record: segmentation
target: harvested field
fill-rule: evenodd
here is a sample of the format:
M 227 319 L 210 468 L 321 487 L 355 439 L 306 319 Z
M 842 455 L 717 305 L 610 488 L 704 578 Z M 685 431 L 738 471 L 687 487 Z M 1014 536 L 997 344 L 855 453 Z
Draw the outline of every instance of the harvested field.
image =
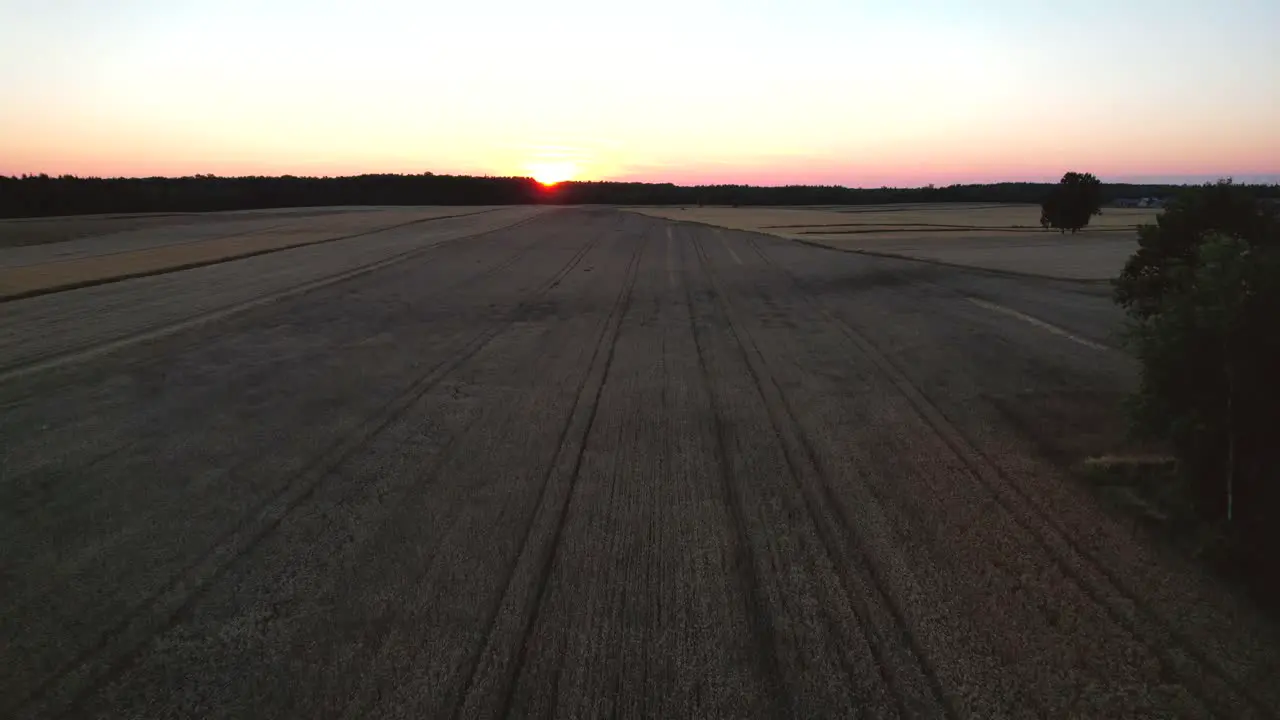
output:
M 1065 235 L 1040 228 L 1038 205 L 930 205 L 799 208 L 638 208 L 634 211 L 668 219 L 692 221 L 734 229 L 760 232 L 840 249 L 904 257 L 1021 274 L 1079 280 L 1100 280 L 1114 277 L 1136 247 L 1135 229 L 1138 224 L 1153 222 L 1158 210 L 1106 208 L 1082 233 Z
M 1122 453 L 1118 403 L 1137 379 L 1133 360 L 1112 348 L 1121 320 L 1105 289 L 819 249 L 782 239 L 606 210 L 508 208 L 478 215 L 396 226 L 384 231 L 186 270 L 8 302 L 0 321 L 0 718 L 413 718 L 506 716 L 712 718 L 1274 717 L 1280 710 L 1280 629 L 1230 587 L 1152 543 L 1139 526 L 1099 505 L 1068 470 L 1087 458 Z
M 49 243 L 57 243 L 127 231 L 222 223 L 237 219 L 247 220 L 276 218 L 283 219 L 344 213 L 368 208 L 334 208 L 290 208 L 203 213 L 151 213 L 82 215 L 63 217 L 44 217 L 0 219 L 0 248 L 19 247 Z
M 54 290 L 87 286 L 103 282 L 210 264 L 235 258 L 377 232 L 403 225 L 488 212 L 491 208 L 461 207 L 436 207 L 375 210 L 321 211 L 287 211 L 252 213 L 220 213 L 152 218 L 159 225 L 90 235 L 61 242 L 19 243 L 17 247 L 0 248 L 0 299 L 28 296 Z M 101 231 L 119 222 L 129 223 L 138 218 L 77 219 L 40 220 L 40 232 L 52 236 L 59 223 L 87 232 L 90 227 Z M 12 227 L 0 227 L 0 234 L 7 230 L 12 238 L 26 237 Z M 23 221 L 11 221 L 13 225 L 22 226 Z

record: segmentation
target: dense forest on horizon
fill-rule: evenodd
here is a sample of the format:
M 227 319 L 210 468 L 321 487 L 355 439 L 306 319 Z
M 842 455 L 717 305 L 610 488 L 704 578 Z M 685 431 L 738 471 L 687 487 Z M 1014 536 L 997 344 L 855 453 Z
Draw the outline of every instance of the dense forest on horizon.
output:
M 242 177 L 196 176 L 172 178 L 84 178 L 69 176 L 26 175 L 19 177 L 0 176 L 0 217 L 10 218 L 109 213 L 196 212 L 270 208 L 357 205 L 494 205 L 517 204 L 723 205 L 845 205 L 946 202 L 1040 203 L 1055 183 L 1010 182 L 913 188 L 850 188 L 838 186 L 759 186 L 737 185 L 680 186 L 668 183 L 569 181 L 548 188 L 529 178 L 424 175 L 376 174 L 345 177 L 252 176 Z M 1173 197 L 1186 186 L 1161 184 L 1103 184 L 1101 190 L 1104 204 L 1123 198 Z M 1258 197 L 1280 198 L 1280 185 L 1250 186 Z

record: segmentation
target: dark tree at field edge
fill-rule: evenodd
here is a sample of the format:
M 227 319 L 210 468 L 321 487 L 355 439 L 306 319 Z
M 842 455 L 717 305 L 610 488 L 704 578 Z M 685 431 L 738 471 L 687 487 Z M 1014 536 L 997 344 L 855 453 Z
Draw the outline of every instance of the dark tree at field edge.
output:
M 1102 201 L 1101 183 L 1098 178 L 1090 173 L 1080 173 L 1072 171 L 1066 173 L 1057 185 L 1053 187 L 1041 204 L 1041 225 L 1064 231 L 1069 230 L 1073 233 L 1087 226 L 1092 216 L 1100 214 Z

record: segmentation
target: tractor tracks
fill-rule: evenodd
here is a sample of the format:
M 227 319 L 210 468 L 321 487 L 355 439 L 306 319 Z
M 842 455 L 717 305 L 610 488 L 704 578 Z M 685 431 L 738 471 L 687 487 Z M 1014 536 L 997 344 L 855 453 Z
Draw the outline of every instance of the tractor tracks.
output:
M 490 264 L 480 271 L 458 279 L 442 286 L 432 288 L 425 294 L 429 298 L 446 296 L 451 292 L 486 279 L 512 266 L 540 244 L 542 236 L 535 234 L 533 240 L 525 243 L 514 252 L 506 255 L 500 261 Z M 86 461 L 81 471 L 90 469 L 138 446 L 143 442 L 143 436 L 137 435 L 103 451 Z M 31 508 L 38 507 L 39 503 L 54 495 L 60 486 L 55 483 L 41 488 L 40 493 L 26 500 Z M 251 464 L 258 458 L 249 458 L 235 465 L 228 474 L 234 474 L 245 466 Z M 162 362 L 166 356 L 158 355 L 143 361 L 146 365 Z M 430 250 L 456 242 L 451 240 L 415 252 Z M 342 275 L 341 280 L 353 279 L 359 275 Z M 0 384 L 6 379 L 5 371 L 0 371 Z M 207 344 L 211 338 L 205 335 L 199 340 Z M 34 385 L 29 392 L 38 392 L 40 388 Z M 473 239 L 478 236 L 469 236 L 456 240 Z M 406 257 L 397 259 L 397 263 L 410 259 Z M 388 266 L 379 264 L 375 270 Z M 117 349 L 114 344 L 106 351 Z M 213 337 L 221 337 L 224 333 L 219 333 Z M 226 316 L 220 316 L 211 320 L 221 319 Z M 176 331 L 184 328 L 169 328 Z M 282 296 L 274 300 L 283 300 Z M 232 328 L 225 332 L 234 332 Z M 309 289 L 317 290 L 319 286 Z
M 590 434 L 605 386 L 608 380 L 623 322 L 630 306 L 641 260 L 648 239 L 638 241 L 625 270 L 625 278 L 608 316 L 601 326 L 572 407 L 557 439 L 557 450 L 542 479 L 535 503 L 521 534 L 520 550 L 508 568 L 502 588 L 484 617 L 484 639 L 462 669 L 461 701 L 454 703 L 452 717 L 470 717 L 494 712 L 496 717 L 506 717 L 511 710 L 520 677 L 527 660 L 532 635 L 548 593 L 551 576 Z M 496 700 L 499 707 L 480 709 Z
M 887 590 L 882 573 L 866 551 L 831 487 L 831 479 L 824 473 L 813 448 L 753 336 L 740 321 L 698 239 L 692 239 L 693 247 L 744 363 L 767 410 L 771 426 L 780 443 L 794 485 L 804 504 L 856 617 L 862 639 L 875 664 L 883 686 L 901 717 L 941 716 L 951 718 L 960 717 L 951 698 L 945 692 L 897 602 Z M 854 568 L 842 560 L 841 547 L 852 553 L 868 574 L 869 582 L 854 576 Z M 851 677 L 856 671 L 842 654 L 841 659 Z M 870 601 L 858 588 L 871 592 Z
M 804 281 L 769 257 L 759 246 L 755 237 L 746 236 L 748 244 L 766 265 L 787 278 L 808 304 L 834 327 L 883 374 L 1005 512 L 1082 592 L 1104 611 L 1113 622 L 1153 654 L 1166 674 L 1174 676 L 1213 713 L 1237 717 L 1245 706 L 1259 717 L 1275 717 L 1269 705 L 1197 646 L 1195 642 L 1158 613 L 1120 578 L 1119 574 L 1077 541 L 1063 524 L 1040 506 L 987 455 L 975 447 L 910 378 L 863 334 L 823 304 Z
M 706 388 L 710 402 L 715 444 L 715 458 L 720 470 L 721 487 L 734 535 L 733 555 L 734 575 L 738 589 L 746 603 L 752 631 L 753 644 L 759 666 L 756 671 L 766 686 L 764 694 L 772 704 L 772 714 L 776 717 L 787 716 L 791 706 L 790 690 L 784 682 L 777 655 L 778 641 L 773 630 L 774 624 L 767 614 L 766 604 L 757 570 L 757 562 L 743 515 L 743 501 L 732 473 L 727 430 L 724 424 L 723 398 L 719 398 L 707 364 L 703 338 L 694 315 L 694 298 L 689 283 L 685 281 L 684 286 L 689 329 L 693 339 L 701 379 Z M 699 250 L 695 244 L 694 249 L 704 275 L 710 277 Z
M 146 326 L 119 337 L 85 343 L 22 359 L 16 362 L 0 366 L 0 384 L 40 372 L 92 359 L 132 345 L 208 324 L 243 312 L 297 297 L 378 271 L 426 254 L 444 249 L 465 241 L 473 241 L 517 228 L 537 220 L 538 214 L 502 227 L 449 239 L 396 253 L 388 257 L 243 301 L 199 313 L 183 319 Z M 521 250 L 520 255 L 529 250 L 531 245 Z M 488 272 L 481 272 L 475 279 L 485 276 Z M 501 269 L 494 266 L 490 271 Z M 247 258 L 236 258 L 233 262 Z
M 172 577 L 160 590 L 130 610 L 95 642 L 36 685 L 25 697 L 18 698 L 6 712 L 44 717 L 72 714 L 92 695 L 128 671 L 142 656 L 149 642 L 182 621 L 183 614 L 220 578 L 278 528 L 287 516 L 313 496 L 326 476 L 358 453 L 365 445 L 403 415 L 448 376 L 480 352 L 520 318 L 520 312 L 558 284 L 596 245 L 600 236 L 594 233 L 555 274 L 536 288 L 528 297 L 506 312 L 501 320 L 472 334 L 453 356 L 434 365 L 418 376 L 368 418 L 332 444 L 330 448 L 284 479 L 277 490 L 245 515 L 240 525 L 217 538 L 207 551 Z M 517 258 L 509 258 L 505 265 L 513 264 Z

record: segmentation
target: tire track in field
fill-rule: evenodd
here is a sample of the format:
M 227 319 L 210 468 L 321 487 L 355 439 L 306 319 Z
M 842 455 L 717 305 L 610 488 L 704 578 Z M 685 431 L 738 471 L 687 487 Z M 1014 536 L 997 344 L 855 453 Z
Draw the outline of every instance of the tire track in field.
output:
M 1178 650 L 1215 677 L 1219 683 L 1263 717 L 1278 717 L 1268 704 L 1202 651 L 1192 639 L 1177 629 L 1124 584 L 1119 575 L 1075 539 L 1069 530 L 1042 508 L 987 455 L 975 447 L 906 374 L 860 332 L 826 307 L 800 278 L 776 262 L 760 249 L 755 238 L 747 235 L 748 243 L 763 262 L 788 278 L 810 305 L 844 334 L 893 384 L 926 423 L 1009 516 L 1083 593 L 1102 609 L 1111 620 L 1157 659 L 1163 671 L 1177 678 L 1196 699 L 1219 714 L 1234 716 L 1239 712 L 1222 695 L 1222 689 L 1210 689 L 1195 667 L 1187 667 L 1187 659 L 1175 658 L 1168 648 L 1153 640 L 1140 625 L 1144 623 L 1173 640 Z M 1108 599 L 1106 584 L 1135 610 L 1132 616 L 1115 607 Z M 1102 578 L 1102 583 L 1091 582 L 1087 575 L 1089 569 Z
M 897 601 L 888 591 L 883 573 L 871 559 L 851 521 L 838 501 L 814 449 L 785 394 L 769 369 L 763 353 L 748 330 L 737 320 L 731 303 L 723 290 L 699 240 L 695 237 L 692 243 L 755 386 L 766 408 L 770 423 L 780 441 L 792 480 L 803 500 L 846 597 L 852 605 L 863 640 L 871 655 L 886 691 L 892 698 L 901 717 L 940 716 L 956 719 L 959 715 L 952 699 L 947 695 Z M 889 616 L 876 623 L 872 605 L 853 589 L 863 584 L 854 578 L 837 547 L 847 548 L 867 571 L 872 589 Z M 889 657 L 897 647 L 904 647 L 910 654 L 905 663 L 889 663 Z M 920 677 L 902 677 L 901 664 L 915 668 Z M 816 498 L 810 484 L 802 480 L 807 476 L 814 477 L 822 495 Z M 885 637 L 885 624 L 892 626 L 898 638 Z M 857 672 L 841 654 L 841 662 L 850 674 Z
M 777 639 L 773 630 L 774 622 L 767 612 L 756 567 L 756 559 L 742 513 L 743 502 L 736 489 L 728 450 L 729 442 L 723 419 L 722 400 L 717 400 L 717 394 L 706 361 L 702 341 L 694 315 L 694 303 L 689 283 L 685 282 L 684 294 L 690 332 L 692 336 L 701 378 L 710 399 L 715 440 L 715 457 L 720 469 L 722 490 L 734 535 L 733 559 L 735 581 L 747 605 L 747 610 L 752 626 L 752 642 L 761 666 L 756 669 L 761 679 L 767 686 L 765 692 L 773 705 L 771 714 L 776 717 L 784 717 L 793 707 L 790 689 L 784 682 L 777 655 Z M 700 250 L 695 246 L 701 267 Z
M 438 289 L 430 289 L 426 291 L 428 297 L 437 296 L 492 275 L 508 267 L 538 244 L 544 239 L 544 235 L 536 235 L 534 240 L 528 243 L 506 258 L 467 278 Z M 89 460 L 81 472 L 109 459 L 142 443 L 144 438 L 140 435 L 135 435 L 118 446 L 102 452 Z M 257 454 L 239 459 L 221 474 L 225 477 L 232 477 L 261 460 Z M 40 498 L 51 497 L 61 485 L 54 484 L 41 489 L 41 497 L 32 501 L 33 507 L 38 507 Z M 227 332 L 219 332 L 211 338 L 207 337 L 201 338 L 200 342 L 206 343 L 224 336 Z M 149 359 L 148 364 L 163 361 L 162 355 Z M 17 610 L 22 611 L 28 606 L 20 606 Z M 262 506 L 256 506 L 253 512 L 257 511 Z
M 88 676 L 84 687 L 74 694 L 62 715 L 72 713 L 94 693 L 128 670 L 140 659 L 148 642 L 177 624 L 194 602 L 215 582 L 281 524 L 294 509 L 311 497 L 329 472 L 356 454 L 365 444 L 399 418 L 422 397 L 514 323 L 521 310 L 560 282 L 598 242 L 598 236 L 592 236 L 559 271 L 511 310 L 504 319 L 473 335 L 452 359 L 441 361 L 419 376 L 359 426 L 283 481 L 281 489 L 253 508 L 239 526 L 216 539 L 210 549 L 174 576 L 165 586 L 104 632 L 100 640 L 66 663 L 13 705 L 14 714 L 55 698 L 57 684 L 81 672 Z M 107 652 L 112 644 L 125 644 L 103 672 L 96 673 L 84 666 Z M 255 457 L 238 462 L 227 474 L 231 474 L 260 459 Z M 127 639 L 133 625 L 140 625 L 141 638 L 131 642 Z
M 373 716 L 378 708 L 377 701 L 387 698 L 389 681 L 394 673 L 368 675 L 369 671 L 380 669 L 377 662 L 386 652 L 394 630 L 412 623 L 415 612 L 425 606 L 408 604 L 389 604 L 366 621 L 366 630 L 359 635 L 358 649 L 345 658 L 345 666 L 360 670 L 365 678 L 373 680 L 376 689 L 370 690 L 357 684 L 340 711 L 325 716 L 362 718 Z M 442 494 L 435 494 L 431 504 L 440 508 L 436 517 L 439 521 L 438 542 L 432 542 L 411 571 L 406 567 L 407 574 L 384 587 L 383 592 L 393 586 L 398 589 L 390 594 L 411 598 L 427 584 L 438 560 L 448 549 L 446 540 L 466 518 L 466 513 L 458 512 L 457 505 L 473 487 L 447 487 Z M 441 474 L 467 449 L 465 439 L 471 427 L 483 426 L 485 412 L 480 412 L 438 452 L 422 475 L 410 486 L 398 489 L 399 499 L 380 502 L 392 505 L 396 509 L 380 523 L 395 526 L 395 519 L 411 517 L 406 514 L 413 509 L 404 504 L 407 499 L 419 496 L 422 490 L 435 484 Z M 528 351 L 533 357 L 546 358 L 550 347 L 564 340 L 564 333 L 549 333 Z M 427 521 L 427 516 L 421 516 L 418 521 Z
M 527 254 L 543 240 L 542 236 L 535 234 L 535 239 L 525 244 L 498 262 L 490 265 L 480 271 L 442 286 L 428 288 L 425 292 L 425 298 L 436 297 L 492 276 L 508 268 Z M 104 450 L 87 460 L 79 470 L 80 475 L 103 462 L 141 444 L 145 438 L 136 434 L 117 446 Z M 40 505 L 43 501 L 54 495 L 61 484 L 50 484 L 41 488 L 38 496 L 33 497 L 27 502 L 30 506 L 25 512 L 21 512 L 16 516 L 20 518 Z M 145 366 L 164 361 L 165 357 L 158 355 L 146 361 Z M 211 339 L 205 336 L 199 342 L 208 343 Z M 242 465 L 232 466 L 237 470 L 242 469 Z M 222 337 L 224 333 L 219 333 L 215 337 Z M 362 340 L 368 340 L 370 336 L 365 336 Z M 360 339 L 352 342 L 359 343 Z
M 376 700 L 382 693 L 384 683 L 379 683 L 376 692 L 355 692 L 336 717 L 354 717 L 361 718 L 369 716 L 376 708 Z M 374 643 L 363 643 L 376 645 L 380 648 L 374 654 L 375 658 L 381 651 L 381 646 L 386 643 L 390 631 L 399 620 L 409 613 L 403 609 L 399 611 L 389 612 L 375 620 L 378 629 L 366 636 L 374 638 Z M 548 468 L 554 467 L 554 460 L 563 449 L 566 439 L 566 434 L 591 367 L 590 361 L 587 366 L 587 371 L 575 394 L 575 404 L 568 414 L 557 439 L 557 452 Z M 438 545 L 430 553 L 407 587 L 416 587 L 432 571 L 435 559 L 443 548 Z M 497 614 L 504 596 L 500 594 L 495 602 L 495 606 L 486 616 L 489 620 L 482 626 L 490 629 L 497 621 Z M 454 514 L 448 522 L 448 528 L 440 534 L 440 538 L 447 538 L 454 527 L 464 519 L 463 514 Z M 541 498 L 546 494 L 545 477 L 538 496 L 539 500 L 535 506 L 530 517 L 530 526 L 542 502 Z M 507 578 L 503 586 L 504 590 L 512 583 L 512 575 L 515 571 L 514 567 L 506 572 Z M 477 650 L 467 663 L 474 668 L 481 651 Z M 527 527 L 524 535 L 526 541 L 521 543 L 518 553 L 522 550 L 532 529 Z M 599 243 L 600 235 L 594 235 L 590 241 L 593 246 Z M 606 328 L 612 315 L 606 315 L 602 328 Z M 460 696 L 453 701 L 454 709 L 462 701 Z M 565 276 L 563 274 L 560 279 L 555 280 L 552 287 L 557 286 Z M 481 645 L 487 641 L 487 634 Z M 441 705 L 449 704 L 446 700 Z M 451 502 L 446 499 L 440 502 Z M 594 362 L 595 353 L 591 358 Z M 599 346 L 595 348 L 598 353 Z
M 125 254 L 142 252 L 231 239 L 258 234 L 264 235 L 287 227 L 292 223 L 287 222 L 225 234 L 171 242 L 155 245 L 136 247 L 91 254 L 59 256 L 49 260 L 25 261 L 17 264 L 2 266 L 6 269 L 16 269 L 81 261 L 87 259 L 105 258 Z M 31 244 L 17 247 L 33 247 Z M 90 236 L 82 239 L 91 239 L 96 236 Z M 21 297 L 30 297 L 29 294 Z M 104 237 L 100 234 L 97 238 Z M 74 239 L 67 242 L 75 242 Z M 127 230 L 121 232 L 131 232 Z
M 319 245 L 363 237 L 386 231 L 393 230 L 437 220 L 451 219 L 487 213 L 494 210 L 483 210 L 478 212 L 418 219 L 337 237 L 311 241 L 302 241 L 282 246 L 250 250 L 225 257 L 187 262 L 160 268 L 127 273 L 106 277 L 69 282 L 53 286 L 0 295 L 0 303 L 8 302 L 73 290 L 99 286 L 129 280 L 166 274 L 270 254 L 308 246 Z M 38 264 L 52 264 L 104 257 L 138 251 L 134 250 L 121 253 L 109 253 L 102 255 L 68 259 Z M 210 238 L 199 241 L 177 243 L 176 246 L 188 245 L 200 242 L 214 242 L 253 233 L 238 233 L 230 237 Z M 143 252 L 163 249 L 163 246 L 142 249 Z M 266 233 L 269 229 L 258 232 Z
M 473 240 L 516 228 L 539 219 L 543 215 L 537 214 L 499 228 L 462 236 L 397 253 L 385 258 L 254 298 L 196 314 L 185 319 L 146 326 L 117 338 L 95 341 L 26 358 L 0 367 L 0 384 L 37 372 L 87 360 L 128 346 L 220 320 L 229 316 L 284 300 L 300 296 L 381 270 L 433 251 L 446 248 L 466 240 Z M 248 258 L 237 258 L 229 262 Z
M 557 450 L 544 475 L 538 497 L 523 533 L 522 549 L 512 562 L 501 592 L 485 617 L 485 639 L 467 663 L 463 673 L 467 679 L 460 692 L 460 702 L 455 702 L 452 717 L 470 717 L 483 713 L 473 706 L 487 704 L 486 700 L 496 695 L 500 698 L 498 717 L 509 716 L 519 677 L 527 658 L 529 639 L 545 600 L 552 571 L 587 444 L 604 387 L 607 383 L 623 321 L 630 305 L 642 254 L 648 237 L 638 243 L 626 268 L 624 282 L 597 339 L 573 405 L 558 438 Z M 536 569 L 532 585 L 523 601 L 511 600 L 517 607 L 509 614 L 520 619 L 515 636 L 519 642 L 513 659 L 495 647 L 503 605 L 520 594 L 514 591 L 522 561 L 527 556 Z M 553 525 L 551 536 L 543 548 L 534 547 L 532 540 L 540 515 L 551 513 L 549 520 Z M 551 498 L 551 482 L 562 465 L 570 465 L 565 469 L 566 487 L 559 498 Z M 578 447 L 570 460 L 571 437 Z M 487 684 L 481 676 L 495 676 Z M 479 689 L 485 685 L 493 685 L 485 690 Z

